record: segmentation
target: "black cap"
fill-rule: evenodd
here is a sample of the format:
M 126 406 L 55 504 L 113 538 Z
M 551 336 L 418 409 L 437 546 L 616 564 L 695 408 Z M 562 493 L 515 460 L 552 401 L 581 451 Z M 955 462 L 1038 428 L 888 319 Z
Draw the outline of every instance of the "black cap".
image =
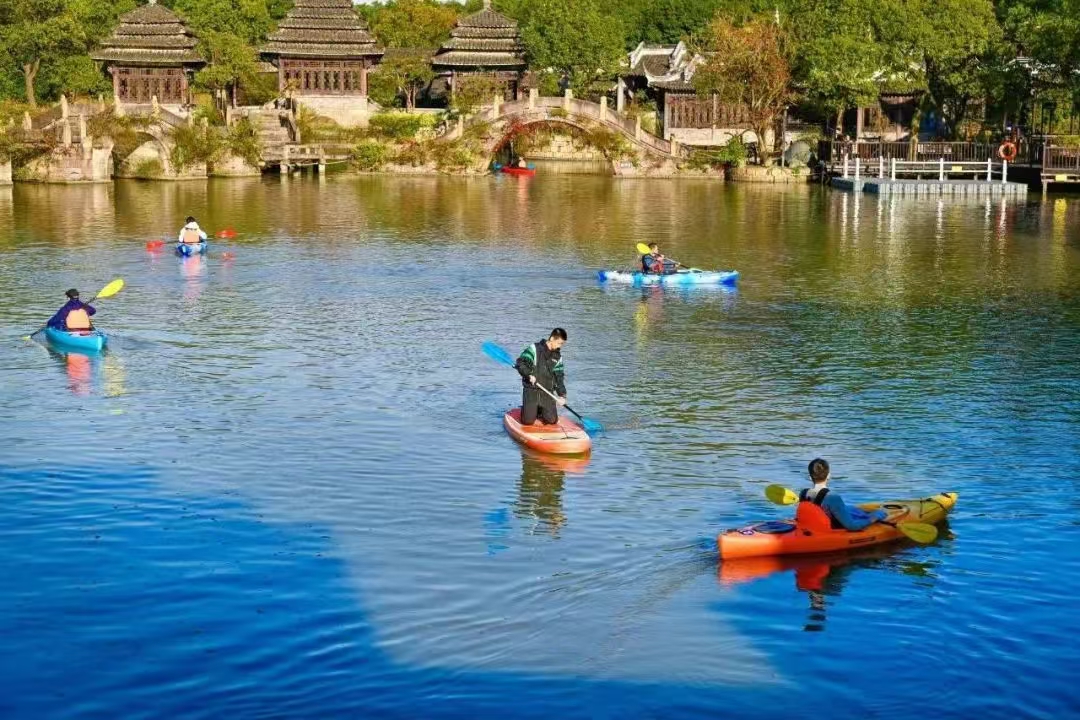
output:
M 195 218 L 191 216 L 188 216 L 185 221 L 185 224 L 195 222 L 197 222 Z
M 66 291 L 65 295 L 70 299 L 74 299 L 79 297 L 79 291 L 73 288 Z

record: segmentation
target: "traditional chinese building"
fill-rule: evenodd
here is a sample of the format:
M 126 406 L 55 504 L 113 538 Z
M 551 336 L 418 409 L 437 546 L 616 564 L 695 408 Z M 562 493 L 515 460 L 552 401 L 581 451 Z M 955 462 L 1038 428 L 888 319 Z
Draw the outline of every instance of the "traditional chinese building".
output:
M 282 92 L 289 91 L 298 98 L 319 96 L 366 97 L 368 73 L 384 53 L 355 11 L 351 0 L 296 0 L 294 5 L 261 49 L 262 55 L 277 67 L 279 88 Z
M 481 75 L 495 78 L 503 83 L 506 99 L 514 99 L 519 94 L 527 65 L 517 23 L 513 20 L 491 9 L 490 0 L 486 0 L 482 10 L 459 20 L 448 39 L 432 60 L 433 70 L 447 79 L 451 92 L 462 78 Z
M 115 101 L 118 105 L 131 104 L 151 104 L 154 97 L 162 105 L 186 105 L 192 102 L 191 83 L 194 72 L 206 64 L 196 49 L 197 39 L 175 13 L 151 0 L 146 4 L 122 16 L 119 25 L 103 43 L 101 48 L 91 54 L 92 59 L 101 62 L 112 77 Z

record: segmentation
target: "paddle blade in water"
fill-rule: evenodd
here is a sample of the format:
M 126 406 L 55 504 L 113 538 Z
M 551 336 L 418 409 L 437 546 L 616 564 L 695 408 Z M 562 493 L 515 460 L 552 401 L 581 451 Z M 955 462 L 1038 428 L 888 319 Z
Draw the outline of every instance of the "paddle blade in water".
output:
M 799 502 L 799 498 L 797 494 L 785 487 L 777 484 L 773 484 L 766 487 L 765 492 L 767 499 L 776 504 L 783 505 L 791 505 Z
M 160 248 L 164 246 L 164 240 L 151 240 L 146 243 L 146 249 L 155 249 Z
M 238 235 L 235 230 L 231 228 L 228 228 L 217 232 L 216 237 L 224 239 L 229 239 L 234 238 Z
M 104 287 L 96 296 L 99 299 L 106 298 L 116 294 L 124 287 L 124 283 L 123 279 L 116 279 Z
M 906 536 L 917 543 L 926 544 L 933 542 L 938 536 L 938 530 L 936 526 L 925 523 L 898 523 L 897 528 Z
M 505 350 L 492 341 L 487 341 L 482 344 L 482 351 L 491 359 L 504 365 L 512 367 L 515 365 L 515 359 Z
M 587 433 L 591 435 L 599 433 L 603 431 L 603 425 L 597 421 L 587 418 L 582 418 L 582 426 Z
M 636 246 L 637 251 L 643 255 L 650 254 L 651 250 L 650 250 L 649 246 L 644 243 L 638 243 Z

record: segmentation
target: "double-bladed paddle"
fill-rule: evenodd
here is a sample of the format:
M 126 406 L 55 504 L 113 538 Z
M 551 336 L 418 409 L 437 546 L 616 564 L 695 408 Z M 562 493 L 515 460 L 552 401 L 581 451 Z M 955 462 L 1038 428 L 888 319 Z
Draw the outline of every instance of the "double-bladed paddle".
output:
M 482 351 L 490 358 L 499 363 L 512 368 L 516 366 L 515 359 L 504 349 L 492 341 L 485 341 L 482 346 Z M 597 421 L 584 417 L 568 405 L 564 404 L 565 409 L 577 417 L 581 421 L 585 431 L 591 435 L 603 431 L 603 425 Z M 532 386 L 538 388 L 557 402 L 560 399 L 546 388 L 537 383 Z
M 88 305 L 99 299 L 104 299 L 112 296 L 118 293 L 124 286 L 124 281 L 121 279 L 116 279 L 108 284 L 92 298 L 84 304 Z M 49 326 L 46 324 L 39 328 L 29 335 L 24 337 L 24 340 L 30 340 L 34 336 L 46 329 Z

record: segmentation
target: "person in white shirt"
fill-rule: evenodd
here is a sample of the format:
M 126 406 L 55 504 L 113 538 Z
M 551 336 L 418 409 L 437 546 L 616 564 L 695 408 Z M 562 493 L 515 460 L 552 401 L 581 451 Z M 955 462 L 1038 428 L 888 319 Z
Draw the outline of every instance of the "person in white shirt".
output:
M 185 221 L 185 225 L 181 230 L 178 237 L 178 243 L 185 244 L 196 244 L 206 241 L 208 236 L 200 227 L 198 223 L 194 217 L 188 216 Z

